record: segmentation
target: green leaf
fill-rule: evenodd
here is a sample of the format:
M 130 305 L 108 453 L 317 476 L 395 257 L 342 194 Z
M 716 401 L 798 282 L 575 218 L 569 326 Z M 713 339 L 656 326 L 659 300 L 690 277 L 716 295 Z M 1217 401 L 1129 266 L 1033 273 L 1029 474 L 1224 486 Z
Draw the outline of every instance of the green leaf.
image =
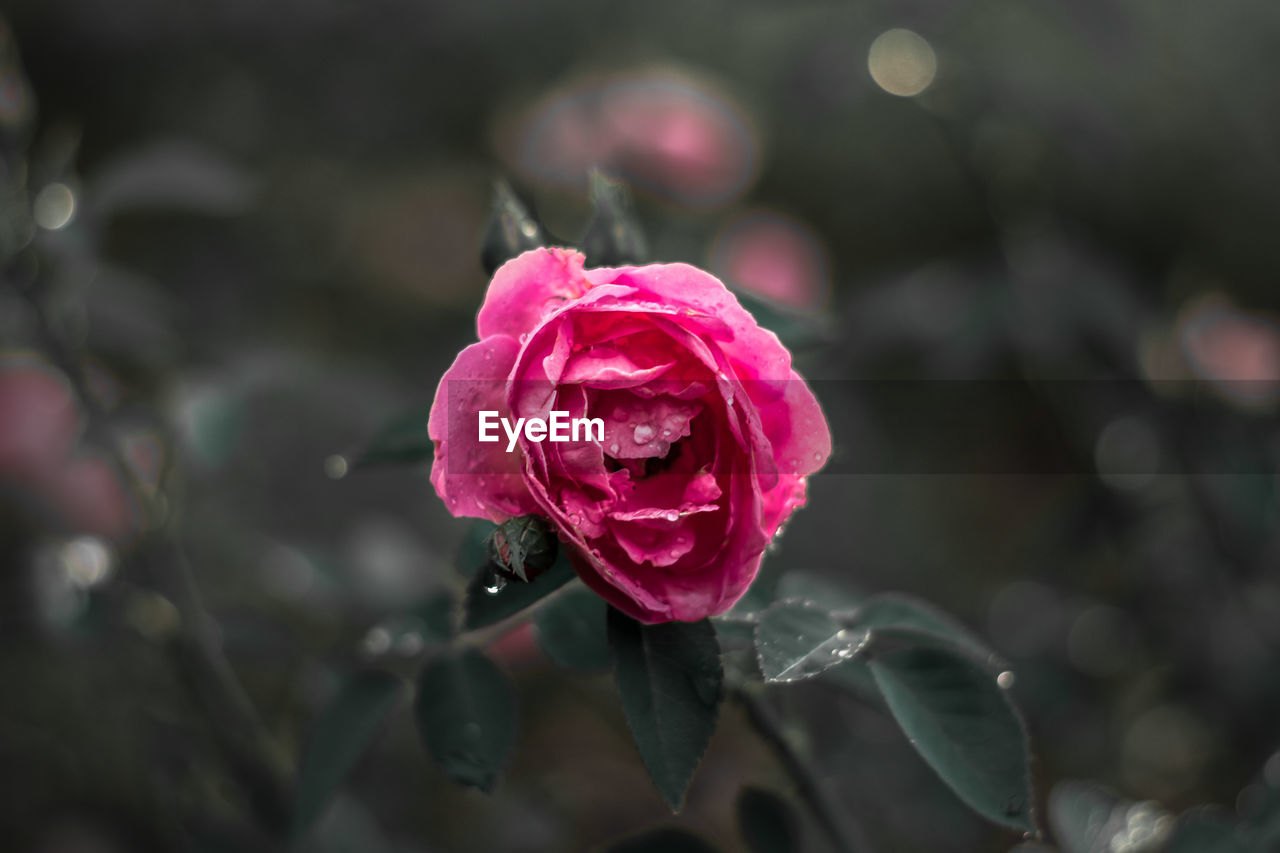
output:
M 761 614 L 756 629 L 756 649 L 761 671 L 766 681 L 791 682 L 810 678 L 851 659 L 866 636 L 866 631 L 850 629 L 825 608 L 811 602 L 800 600 L 785 600 L 773 604 Z
M 825 671 L 822 676 L 824 683 L 833 685 L 851 694 L 860 700 L 870 705 L 887 710 L 878 686 L 867 662 L 859 658 L 855 658 Z
M 382 464 L 414 464 L 430 461 L 434 455 L 434 445 L 428 434 L 429 409 L 421 409 L 402 414 L 384 425 L 356 458 L 355 467 L 363 467 Z
M 420 735 L 440 768 L 456 781 L 491 792 L 512 751 L 516 729 L 516 717 L 514 693 L 507 677 L 493 662 L 474 648 L 457 653 L 451 652 L 429 661 L 419 676 L 415 712 Z
M 369 746 L 386 716 L 394 707 L 406 687 L 401 679 L 384 672 L 370 670 L 355 674 L 346 681 L 316 721 L 300 761 L 295 804 L 294 831 L 299 834 L 305 831 L 323 812 L 332 797 Z
M 768 791 L 753 787 L 745 787 L 739 795 L 736 806 L 738 824 L 744 840 L 751 853 L 793 853 L 799 849 L 798 826 L 790 805 L 782 798 Z
M 925 601 L 899 593 L 881 593 L 868 598 L 852 613 L 850 626 L 861 629 L 884 628 L 906 628 L 924 632 L 947 642 L 969 653 L 977 662 L 984 663 L 996 671 L 1004 668 L 995 653 L 977 636 L 953 617 Z
M 1034 832 L 1027 737 L 1021 718 L 991 674 L 964 656 L 944 647 L 917 644 L 919 637 L 909 632 L 880 629 L 873 631 L 866 652 L 870 668 L 894 718 L 923 758 L 968 806 L 993 822 L 1027 832 Z
M 500 581 L 495 592 L 487 591 L 494 588 L 494 577 L 491 573 L 482 571 L 473 577 L 467 588 L 464 603 L 464 627 L 469 630 L 494 624 L 526 608 L 575 578 L 575 573 L 563 548 L 560 555 L 550 568 L 530 582 Z
M 586 671 L 603 671 L 610 663 L 606 621 L 607 606 L 603 599 L 585 588 L 567 590 L 539 611 L 535 617 L 536 630 L 542 648 L 553 662 L 565 668 Z
M 606 849 L 604 853 L 717 853 L 717 849 L 699 836 L 689 831 L 673 827 L 664 827 L 645 832 L 639 835 L 615 842 Z
M 708 619 L 695 623 L 673 622 L 655 625 L 643 625 L 611 607 L 608 614 L 608 633 L 614 672 L 625 714 L 642 760 L 655 784 L 673 811 L 679 812 L 688 785 L 715 728 L 719 707 L 723 698 L 723 673 L 715 632 Z

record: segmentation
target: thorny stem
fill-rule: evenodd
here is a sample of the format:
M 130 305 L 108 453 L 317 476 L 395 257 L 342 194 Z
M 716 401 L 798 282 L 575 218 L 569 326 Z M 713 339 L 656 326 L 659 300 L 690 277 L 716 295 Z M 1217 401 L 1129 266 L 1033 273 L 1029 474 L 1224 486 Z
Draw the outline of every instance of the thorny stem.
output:
M 215 625 L 204 604 L 161 487 L 164 482 L 173 479 L 171 453 L 155 487 L 142 482 L 116 434 L 107 427 L 107 414 L 92 390 L 83 366 L 83 356 L 64 341 L 40 296 L 39 282 L 29 287 L 18 287 L 32 308 L 44 348 L 64 374 L 85 409 L 91 427 L 103 432 L 102 446 L 139 512 L 140 537 L 131 556 L 153 587 L 171 602 L 180 616 L 179 624 L 166 638 L 174 666 L 194 705 L 201 711 L 233 776 L 245 791 L 256 818 L 264 828 L 281 834 L 289 829 L 293 796 L 291 773 L 282 752 L 248 697 L 220 646 Z
M 842 809 L 815 770 L 787 736 L 780 721 L 759 693 L 746 687 L 735 689 L 733 694 L 743 707 L 752 726 L 774 753 L 797 787 L 799 793 L 810 809 L 835 850 L 845 853 L 865 852 L 871 849 L 864 831 L 846 818 L 847 811 Z

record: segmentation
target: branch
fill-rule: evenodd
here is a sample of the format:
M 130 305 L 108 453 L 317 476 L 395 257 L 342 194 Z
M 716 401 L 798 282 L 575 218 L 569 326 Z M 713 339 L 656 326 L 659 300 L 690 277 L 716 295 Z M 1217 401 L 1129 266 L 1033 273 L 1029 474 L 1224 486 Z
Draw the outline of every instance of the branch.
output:
M 151 586 L 171 601 L 181 617 L 179 625 L 165 638 L 176 670 L 194 705 L 201 710 L 231 773 L 248 796 L 250 806 L 262 827 L 281 833 L 290 827 L 293 793 L 290 767 L 238 680 L 219 643 L 213 619 L 208 615 L 185 553 L 178 539 L 174 517 L 164 500 L 161 485 L 172 478 L 172 452 L 167 453 L 164 470 L 154 489 L 141 481 L 116 434 L 107 426 L 108 416 L 91 389 L 83 364 L 83 355 L 64 342 L 39 295 L 44 289 L 37 283 L 19 289 L 32 308 L 43 347 L 63 373 L 85 409 L 91 427 L 101 432 L 103 448 L 140 514 L 140 539 L 130 559 L 136 560 Z
M 844 853 L 870 850 L 870 844 L 861 828 L 847 821 L 841 808 L 822 780 L 785 734 L 782 724 L 768 705 L 756 692 L 744 687 L 734 691 L 733 695 L 741 704 L 752 726 L 770 748 L 796 785 L 799 792 L 835 849 Z

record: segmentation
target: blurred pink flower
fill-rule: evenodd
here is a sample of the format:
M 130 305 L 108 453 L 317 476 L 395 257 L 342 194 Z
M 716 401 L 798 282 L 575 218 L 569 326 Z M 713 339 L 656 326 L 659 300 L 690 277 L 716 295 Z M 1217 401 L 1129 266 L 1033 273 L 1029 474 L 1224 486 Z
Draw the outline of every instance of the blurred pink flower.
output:
M 744 215 L 731 222 L 718 237 L 712 253 L 712 270 L 731 285 L 753 294 L 802 311 L 815 311 L 824 304 L 829 290 L 828 266 L 823 247 L 806 227 L 798 221 L 778 214 L 757 212 Z
M 1211 382 L 1226 397 L 1241 404 L 1256 405 L 1273 401 L 1280 395 L 1280 330 L 1274 322 L 1235 308 L 1221 298 L 1207 297 L 1189 306 L 1178 324 L 1182 352 L 1195 375 Z
M 82 424 L 79 409 L 64 376 L 32 357 L 11 356 L 0 358 L 0 491 L 11 494 L 49 518 L 55 527 L 122 540 L 136 529 L 136 513 L 116 472 L 106 460 L 77 447 Z
M 760 162 L 758 135 L 747 116 L 725 91 L 689 73 L 660 68 L 582 79 L 557 88 L 500 132 L 498 144 L 514 167 L 529 179 L 573 188 L 584 186 L 589 168 L 605 168 L 662 197 L 695 207 L 722 205 L 740 195 L 754 179 Z

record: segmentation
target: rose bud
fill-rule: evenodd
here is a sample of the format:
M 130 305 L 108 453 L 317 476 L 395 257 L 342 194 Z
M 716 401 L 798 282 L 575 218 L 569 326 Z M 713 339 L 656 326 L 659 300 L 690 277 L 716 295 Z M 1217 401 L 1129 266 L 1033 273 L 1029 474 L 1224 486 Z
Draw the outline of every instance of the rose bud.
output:
M 545 238 L 542 227 L 506 182 L 500 181 L 495 184 L 491 216 L 483 240 L 481 260 L 486 273 L 492 275 L 503 263 L 525 251 L 543 245 Z
M 493 567 L 508 577 L 524 582 L 530 582 L 553 564 L 557 555 L 558 542 L 544 520 L 535 515 L 526 515 L 506 520 L 494 530 L 489 539 L 489 555 Z
M 590 175 L 590 191 L 594 211 L 581 242 L 586 257 L 595 264 L 608 265 L 643 262 L 647 257 L 646 241 L 635 215 L 630 194 L 625 184 L 610 178 L 598 170 L 593 170 Z

